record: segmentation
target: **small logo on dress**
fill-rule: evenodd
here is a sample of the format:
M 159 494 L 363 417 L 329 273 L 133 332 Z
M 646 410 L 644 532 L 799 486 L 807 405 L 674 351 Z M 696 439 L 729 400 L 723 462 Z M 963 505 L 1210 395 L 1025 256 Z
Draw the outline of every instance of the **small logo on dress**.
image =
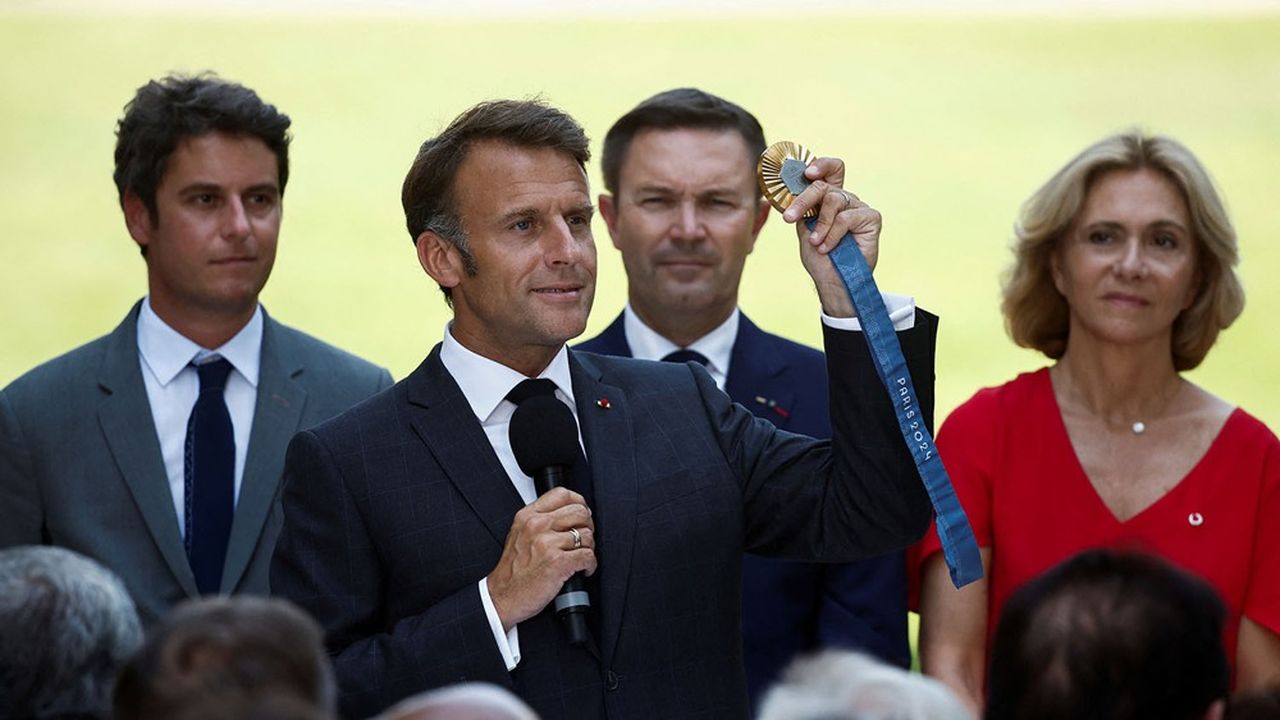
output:
M 1189 514 L 1188 519 L 1189 524 L 1194 527 L 1200 527 L 1204 522 L 1204 518 L 1202 514 L 1198 512 L 1193 512 Z

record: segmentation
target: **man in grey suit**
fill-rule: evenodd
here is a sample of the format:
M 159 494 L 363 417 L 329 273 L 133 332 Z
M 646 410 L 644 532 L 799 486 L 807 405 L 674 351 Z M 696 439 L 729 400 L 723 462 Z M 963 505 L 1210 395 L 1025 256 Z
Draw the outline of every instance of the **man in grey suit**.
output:
M 202 594 L 268 591 L 267 569 L 279 530 L 279 513 L 273 513 L 287 443 L 295 432 L 321 422 L 392 384 L 388 372 L 271 319 L 257 302 L 274 260 L 288 170 L 289 118 L 245 87 L 210 76 L 169 76 L 139 88 L 118 125 L 114 176 L 128 229 L 147 263 L 148 293 L 113 332 L 33 369 L 0 392 L 0 547 L 40 543 L 64 546 L 98 560 L 122 577 L 147 625 L 180 600 Z

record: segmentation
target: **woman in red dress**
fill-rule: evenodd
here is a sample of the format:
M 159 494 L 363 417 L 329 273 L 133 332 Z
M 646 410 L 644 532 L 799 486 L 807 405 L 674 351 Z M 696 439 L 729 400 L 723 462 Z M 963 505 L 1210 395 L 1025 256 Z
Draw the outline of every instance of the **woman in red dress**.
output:
M 1218 336 L 1243 309 L 1243 291 L 1233 269 L 1238 259 L 1234 230 L 1203 166 L 1184 146 L 1170 139 L 1133 133 L 1104 138 L 1070 162 L 1028 200 L 1017 227 L 1016 262 L 1005 284 L 1002 308 L 1012 340 L 1056 360 L 1051 367 L 1022 375 L 1000 387 L 981 390 L 946 420 L 937 443 L 981 548 L 986 578 L 958 591 L 952 586 L 934 532 L 917 548 L 921 622 L 919 651 L 923 670 L 947 684 L 980 713 L 989 641 L 1004 600 L 1021 584 L 1081 550 L 1113 545 L 1155 553 L 1203 577 L 1220 593 L 1229 610 L 1223 645 L 1234 662 L 1237 688 L 1252 688 L 1280 681 L 1280 442 L 1261 422 L 1185 379 L 1181 373 L 1199 365 Z

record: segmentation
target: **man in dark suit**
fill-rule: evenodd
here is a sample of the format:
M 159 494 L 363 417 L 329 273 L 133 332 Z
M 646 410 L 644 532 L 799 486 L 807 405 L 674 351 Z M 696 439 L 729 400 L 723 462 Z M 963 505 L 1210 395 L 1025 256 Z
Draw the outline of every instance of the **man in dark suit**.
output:
M 70 548 L 102 563 L 122 577 L 147 625 L 180 600 L 205 593 L 268 592 L 268 567 L 281 521 L 272 510 L 283 469 L 285 446 L 294 433 L 330 417 L 391 384 L 388 372 L 271 319 L 257 301 L 273 265 L 288 167 L 289 119 L 247 88 L 212 77 L 169 77 L 143 85 L 128 106 L 117 130 L 115 178 L 128 229 L 146 260 L 149 291 L 113 332 L 32 370 L 0 392 L 0 547 L 44 543 Z
M 730 402 L 701 365 L 655 363 L 569 351 L 564 344 L 584 330 L 594 291 L 596 269 L 585 133 L 570 116 L 536 102 L 499 101 L 475 106 L 422 146 L 405 181 L 402 199 L 420 263 L 454 309 L 443 338 L 418 369 L 394 388 L 295 438 L 287 454 L 283 500 L 284 525 L 272 570 L 272 587 L 310 611 L 326 630 L 346 716 L 364 717 L 421 690 L 466 680 L 491 682 L 514 690 L 545 718 L 735 718 L 749 713 L 740 643 L 740 558 L 744 549 L 775 556 L 843 562 L 901 547 L 923 532 L 930 516 L 928 500 L 897 429 L 888 396 L 859 391 L 875 374 L 862 337 L 830 326 L 850 319 L 854 309 L 826 253 L 849 230 L 874 264 L 881 220 L 878 213 L 841 188 L 843 163 L 824 157 L 807 171 L 814 182 L 788 211 L 793 222 L 806 207 L 822 207 L 817 229 L 800 254 L 820 293 L 829 354 L 835 359 L 832 443 L 781 431 Z M 537 391 L 572 414 L 583 455 L 571 471 L 571 484 L 536 496 L 531 478 L 520 469 L 507 433 L 518 404 Z M 570 575 L 588 574 L 590 643 L 572 644 L 550 604 Z
M 645 100 L 615 123 L 604 140 L 602 162 L 606 193 L 599 195 L 599 207 L 628 274 L 628 303 L 619 317 L 600 335 L 577 346 L 579 350 L 652 360 L 693 358 L 704 364 L 719 386 L 735 401 L 782 429 L 821 438 L 831 437 L 826 360 L 819 351 L 762 331 L 738 309 L 738 292 L 744 264 L 772 208 L 761 198 L 756 179 L 756 160 L 766 147 L 763 131 L 755 117 L 740 106 L 700 90 L 686 88 L 664 92 Z M 743 560 L 743 644 L 748 686 L 754 705 L 796 655 L 831 646 L 858 648 L 902 667 L 909 666 L 905 567 L 901 552 L 852 563 L 824 564 L 784 561 L 747 554 Z M 916 363 L 929 374 L 914 378 L 927 418 L 932 416 L 934 322 L 915 327 L 910 300 L 886 297 L 903 327 L 901 342 L 926 352 Z M 862 392 L 883 393 L 877 380 Z

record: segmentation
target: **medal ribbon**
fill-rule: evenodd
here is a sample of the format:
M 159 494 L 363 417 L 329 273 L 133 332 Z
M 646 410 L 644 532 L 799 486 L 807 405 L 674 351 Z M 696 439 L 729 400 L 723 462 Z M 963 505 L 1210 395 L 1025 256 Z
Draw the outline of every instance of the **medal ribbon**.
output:
M 893 325 L 868 265 L 852 235 L 847 233 L 829 256 L 842 279 L 855 307 L 879 377 L 893 404 L 902 436 L 908 447 L 935 511 L 937 530 L 953 584 L 958 588 L 983 577 L 982 563 L 974 535 L 924 421 L 916 392 Z M 808 218 L 806 224 L 811 232 L 817 221 Z

